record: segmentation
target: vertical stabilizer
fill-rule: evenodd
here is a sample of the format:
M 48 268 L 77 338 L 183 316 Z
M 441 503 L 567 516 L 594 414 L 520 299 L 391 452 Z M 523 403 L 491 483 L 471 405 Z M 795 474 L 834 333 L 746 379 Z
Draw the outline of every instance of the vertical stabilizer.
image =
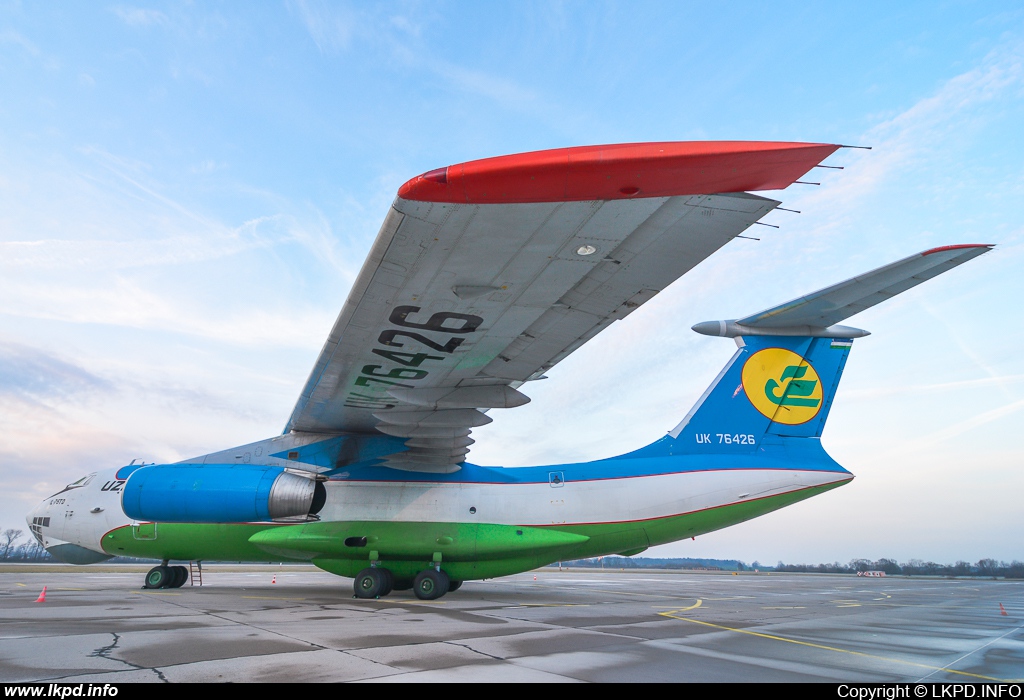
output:
M 820 438 L 853 340 L 806 337 L 750 337 L 737 338 L 739 348 L 723 371 L 680 424 L 669 434 L 680 453 L 753 451 L 766 435 Z
M 854 338 L 869 335 L 866 331 L 836 324 L 851 316 L 991 250 L 989 244 L 951 245 L 928 250 L 786 303 L 738 320 L 699 322 L 692 328 L 702 334 L 735 338 L 739 349 L 680 424 L 666 437 L 634 453 L 662 454 L 725 453 L 752 452 L 765 442 L 777 443 L 776 438 L 820 438 Z

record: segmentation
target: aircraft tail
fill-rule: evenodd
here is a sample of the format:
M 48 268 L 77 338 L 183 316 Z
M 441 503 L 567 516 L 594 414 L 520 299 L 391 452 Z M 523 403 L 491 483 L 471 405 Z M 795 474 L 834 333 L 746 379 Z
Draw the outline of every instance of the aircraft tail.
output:
M 799 437 L 820 437 L 853 341 L 849 338 L 831 338 L 788 336 L 775 337 L 746 336 L 737 338 L 739 348 L 723 371 L 670 436 L 685 451 L 734 451 L 738 448 L 753 451 L 767 435 Z
M 756 450 L 762 444 L 777 443 L 779 438 L 820 438 L 854 338 L 869 335 L 867 331 L 835 324 L 853 315 L 990 250 L 992 245 L 957 245 L 929 250 L 753 315 L 736 320 L 699 323 L 692 328 L 703 334 L 735 338 L 739 349 L 683 421 L 668 436 L 640 451 L 674 454 L 701 453 L 732 453 Z

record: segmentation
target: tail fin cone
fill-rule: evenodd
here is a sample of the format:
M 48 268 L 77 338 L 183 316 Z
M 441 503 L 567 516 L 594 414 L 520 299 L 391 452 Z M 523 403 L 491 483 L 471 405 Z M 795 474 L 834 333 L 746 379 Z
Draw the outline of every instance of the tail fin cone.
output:
M 743 336 L 758 335 L 823 337 L 834 338 L 856 338 L 871 335 L 868 331 L 851 327 L 839 325 L 834 325 L 824 328 L 805 325 L 784 327 L 779 328 L 746 326 L 735 320 L 722 320 L 697 323 L 691 329 L 703 335 L 733 338 Z

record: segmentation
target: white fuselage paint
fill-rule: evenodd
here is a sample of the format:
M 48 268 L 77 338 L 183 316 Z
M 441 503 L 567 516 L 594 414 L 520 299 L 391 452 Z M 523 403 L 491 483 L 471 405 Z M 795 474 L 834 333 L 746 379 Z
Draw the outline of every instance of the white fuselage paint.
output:
M 568 481 L 557 487 L 544 483 L 510 484 L 386 482 L 329 482 L 327 504 L 320 514 L 323 520 L 365 520 L 470 522 L 541 526 L 642 521 L 689 513 L 846 480 L 850 474 L 804 470 L 737 470 L 693 472 L 584 481 Z
M 327 483 L 327 502 L 319 517 L 324 521 L 407 521 L 462 522 L 545 526 L 645 521 L 700 511 L 852 479 L 847 472 L 777 469 L 730 469 L 566 482 L 559 486 L 542 483 L 464 483 L 357 481 L 332 481 Z M 102 535 L 114 529 L 133 524 L 121 509 L 120 484 L 114 469 L 98 472 L 86 485 L 62 492 L 42 502 L 26 519 L 31 526 L 36 519 L 49 518 L 47 526 L 37 526 L 44 548 L 68 542 L 99 553 Z

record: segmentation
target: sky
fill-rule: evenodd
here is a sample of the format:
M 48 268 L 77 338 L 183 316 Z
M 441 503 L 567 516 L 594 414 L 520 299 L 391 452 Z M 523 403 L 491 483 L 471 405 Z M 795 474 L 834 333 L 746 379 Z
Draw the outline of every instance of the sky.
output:
M 822 441 L 832 456 L 858 477 L 848 486 L 733 528 L 647 551 L 647 555 L 816 563 L 880 557 L 937 561 L 1024 558 L 1024 372 L 1016 360 L 1024 341 L 1024 8 L 1013 2 L 880 3 L 433 2 L 31 3 L 0 1 L 0 528 L 25 528 L 24 516 L 38 501 L 90 471 L 126 464 L 133 458 L 166 463 L 279 434 L 400 184 L 419 173 L 467 160 L 562 146 L 665 140 L 777 140 L 869 145 L 873 150 L 840 150 L 826 162 L 845 169 L 813 171 L 820 186 L 795 185 L 772 195 L 802 213 L 772 212 L 757 241 L 736 240 L 622 322 L 617 323 L 527 388 L 532 404 L 491 414 L 495 423 L 474 431 L 473 463 L 514 466 L 598 459 L 646 445 L 674 427 L 733 353 L 733 342 L 689 331 L 699 321 L 741 317 L 928 248 L 955 243 L 996 243 L 996 250 L 844 323 L 873 332 L 855 343 Z

